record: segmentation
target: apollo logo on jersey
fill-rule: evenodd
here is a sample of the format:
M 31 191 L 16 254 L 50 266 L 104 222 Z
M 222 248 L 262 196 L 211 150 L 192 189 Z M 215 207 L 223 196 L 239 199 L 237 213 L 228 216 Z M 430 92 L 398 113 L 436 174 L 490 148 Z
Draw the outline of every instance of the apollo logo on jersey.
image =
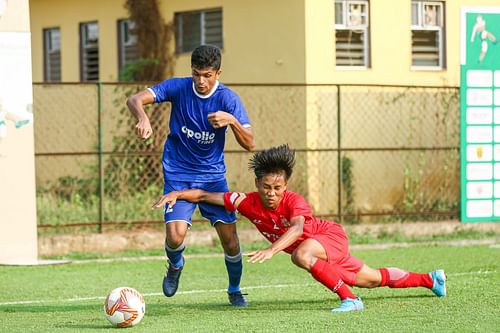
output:
M 182 133 L 185 133 L 188 138 L 194 138 L 200 144 L 210 144 L 214 142 L 215 134 L 215 133 L 206 132 L 206 131 L 197 132 L 190 129 L 185 126 L 184 125 L 181 129 Z

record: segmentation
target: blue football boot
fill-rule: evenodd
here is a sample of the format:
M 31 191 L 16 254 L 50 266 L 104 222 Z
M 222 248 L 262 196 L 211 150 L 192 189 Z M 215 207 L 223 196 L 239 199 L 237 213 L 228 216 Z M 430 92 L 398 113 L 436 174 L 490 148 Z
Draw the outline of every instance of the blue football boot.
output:
M 331 310 L 333 312 L 340 312 L 357 311 L 364 310 L 364 305 L 361 299 L 359 297 L 355 299 L 352 299 L 349 298 L 342 300 L 340 306 Z
M 170 297 L 174 296 L 178 288 L 180 278 L 184 265 L 185 262 L 183 257 L 182 259 L 183 265 L 179 268 L 174 267 L 170 262 L 162 284 L 163 292 L 165 296 Z
M 228 292 L 228 298 L 231 305 L 238 307 L 242 307 L 249 306 L 249 304 L 245 299 L 241 291 L 236 291 L 238 292 L 231 292 L 233 293 Z
M 433 286 L 431 289 L 435 294 L 435 295 L 439 297 L 443 297 L 446 296 L 446 276 L 444 270 L 441 269 L 430 272 L 429 274 L 433 282 Z

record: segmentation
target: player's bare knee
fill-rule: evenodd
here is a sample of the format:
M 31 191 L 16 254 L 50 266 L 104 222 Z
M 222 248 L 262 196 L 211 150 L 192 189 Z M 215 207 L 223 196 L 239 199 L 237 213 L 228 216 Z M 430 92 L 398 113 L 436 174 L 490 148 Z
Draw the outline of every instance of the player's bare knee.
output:
M 290 258 L 293 264 L 295 264 L 295 265 L 300 267 L 303 268 L 303 266 L 301 264 L 299 259 L 293 254 L 292 254 Z
M 239 243 L 238 238 L 236 238 L 225 242 L 221 240 L 221 243 L 224 250 L 227 254 L 232 256 L 237 255 L 240 251 L 240 247 Z
M 219 238 L 221 242 L 221 244 L 225 252 L 226 253 L 230 255 L 235 255 L 239 253 L 240 252 L 240 248 L 239 239 L 236 233 L 219 233 Z
M 378 287 L 380 283 L 378 281 L 372 280 L 366 280 L 364 285 L 363 288 L 374 288 Z
M 369 279 L 365 276 L 358 276 L 360 275 L 356 276 L 355 286 L 361 288 L 372 288 L 376 287 L 375 282 Z
M 292 253 L 291 258 L 292 262 L 296 265 L 307 270 L 310 270 L 312 266 L 314 261 L 314 257 L 307 252 L 298 248 Z
M 381 276 L 379 271 L 369 267 L 365 265 L 361 271 L 357 273 L 356 280 L 356 286 L 363 288 L 375 288 L 380 286 L 381 280 Z
M 165 247 L 171 249 L 177 249 L 181 247 L 183 243 L 182 241 L 180 242 L 173 242 L 169 240 L 165 242 Z
M 184 240 L 184 236 L 180 234 L 175 233 L 171 233 L 167 235 L 165 239 L 165 243 L 169 248 L 173 248 L 171 249 L 177 248 L 183 244 Z

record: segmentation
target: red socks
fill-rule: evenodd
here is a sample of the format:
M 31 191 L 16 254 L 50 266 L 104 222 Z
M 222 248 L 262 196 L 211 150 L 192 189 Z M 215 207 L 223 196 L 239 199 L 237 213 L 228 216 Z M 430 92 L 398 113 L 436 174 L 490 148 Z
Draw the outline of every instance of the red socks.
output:
M 433 284 L 432 280 L 429 274 L 424 274 L 411 272 L 407 272 L 398 268 L 380 268 L 379 271 L 381 272 L 382 278 L 380 286 L 388 286 L 391 288 L 398 288 L 421 287 L 432 288 Z
M 352 299 L 356 299 L 356 297 L 351 291 L 341 278 L 340 269 L 337 265 L 327 263 L 325 260 L 318 259 L 312 267 L 310 271 L 311 275 L 319 282 L 331 290 L 338 294 L 341 300 L 348 298 Z M 381 287 L 386 286 L 393 288 L 400 288 L 421 287 L 432 288 L 433 282 L 429 274 L 425 274 L 405 271 L 398 268 L 379 268 L 382 277 L 380 285 Z
M 356 296 L 351 292 L 349 288 L 342 280 L 336 269 L 336 265 L 330 264 L 323 260 L 318 259 L 312 267 L 310 271 L 311 275 L 319 282 L 325 286 L 329 289 L 337 293 L 341 300 L 348 298 L 352 299 L 356 299 Z

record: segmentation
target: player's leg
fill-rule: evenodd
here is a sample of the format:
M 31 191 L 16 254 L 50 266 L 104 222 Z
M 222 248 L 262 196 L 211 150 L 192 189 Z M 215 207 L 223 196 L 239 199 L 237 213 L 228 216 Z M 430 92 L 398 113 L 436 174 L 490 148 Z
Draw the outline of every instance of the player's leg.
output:
M 349 287 L 344 281 L 342 277 L 346 275 L 342 267 L 332 262 L 328 262 L 327 254 L 324 247 L 318 240 L 309 238 L 302 242 L 292 254 L 291 258 L 293 263 L 298 266 L 309 271 L 313 277 L 315 279 L 329 289 L 337 294 L 341 300 L 340 306 L 331 311 L 342 312 L 348 311 L 359 310 L 365 309 L 362 301 L 353 294 Z
M 177 269 L 182 267 L 184 263 L 184 260 L 182 255 L 185 248 L 184 240 L 188 230 L 189 224 L 184 221 L 171 220 L 166 223 L 165 227 L 166 231 L 165 246 L 165 252 L 168 258 L 170 265 Z
M 174 296 L 178 288 L 180 278 L 185 262 L 183 254 L 185 247 L 184 241 L 188 228 L 189 224 L 184 221 L 175 220 L 171 220 L 166 223 L 165 252 L 168 259 L 168 265 L 166 273 L 163 280 L 162 287 L 164 295 L 168 297 Z
M 214 225 L 220 239 L 224 252 L 225 265 L 227 270 L 228 278 L 228 286 L 227 290 L 229 302 L 234 306 L 247 306 L 249 305 L 241 291 L 240 285 L 243 267 L 242 260 L 242 255 L 238 237 L 236 231 L 236 223 L 224 223 L 223 220 L 219 220 Z
M 373 288 L 381 286 L 382 276 L 380 270 L 374 269 L 364 264 L 362 268 L 356 275 L 355 286 L 363 288 Z
M 210 220 L 211 224 L 215 227 L 224 250 L 224 258 L 228 276 L 228 297 L 231 304 L 235 306 L 247 306 L 248 304 L 241 292 L 240 284 L 243 270 L 242 255 L 239 241 L 236 229 L 236 216 L 234 212 L 227 212 L 224 207 L 212 205 L 205 203 L 199 203 L 200 213 L 206 218 Z M 218 182 L 200 184 L 200 188 L 210 192 L 225 192 L 228 190 L 226 180 Z
M 180 200 L 171 208 L 165 207 L 164 218 L 166 225 L 165 252 L 168 259 L 168 266 L 167 271 L 163 280 L 162 287 L 165 296 L 169 297 L 174 296 L 178 288 L 180 278 L 185 262 L 183 255 L 185 247 L 184 240 L 188 229 L 191 225 L 192 221 L 192 215 L 196 205 L 186 201 Z M 169 182 L 165 184 L 164 193 L 184 188 L 188 188 L 188 184 L 180 182 Z
M 423 287 L 430 289 L 438 296 L 441 297 L 446 295 L 446 277 L 443 269 L 438 270 L 428 273 L 419 273 L 406 271 L 399 268 L 390 267 L 388 268 L 380 268 L 379 270 L 381 274 L 381 281 L 380 286 L 387 286 L 391 288 L 400 288 Z
M 231 223 L 229 224 L 218 221 L 214 226 L 217 232 L 224 250 L 224 257 L 229 281 L 227 290 L 230 303 L 235 306 L 248 306 L 249 304 L 245 299 L 241 291 L 240 285 L 243 267 L 241 250 L 236 230 L 236 223 Z
M 356 286 L 366 288 L 370 288 L 387 286 L 391 288 L 400 288 L 423 287 L 430 289 L 438 296 L 446 296 L 446 277 L 443 270 L 437 270 L 430 273 L 423 273 L 409 272 L 395 267 L 375 269 L 365 265 L 356 275 Z

